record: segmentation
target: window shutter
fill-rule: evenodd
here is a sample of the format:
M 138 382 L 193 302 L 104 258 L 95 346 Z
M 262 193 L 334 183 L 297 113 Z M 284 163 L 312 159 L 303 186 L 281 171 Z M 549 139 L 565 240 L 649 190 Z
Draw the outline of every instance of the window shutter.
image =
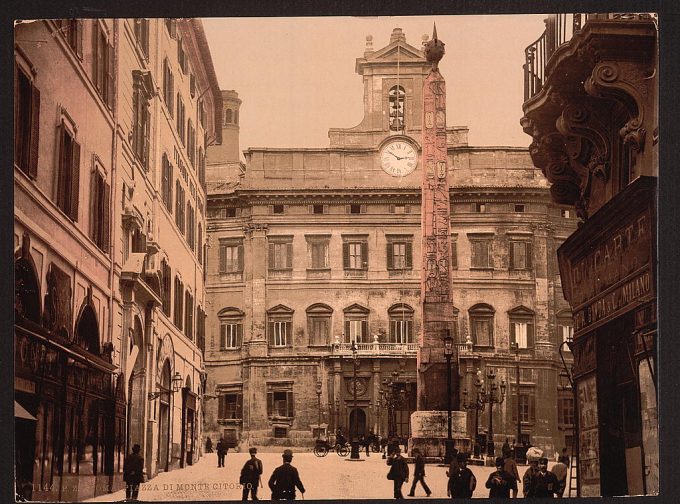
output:
M 107 44 L 106 59 L 106 102 L 109 108 L 113 109 L 114 103 L 113 104 L 114 96 L 114 76 L 115 72 L 114 65 L 114 50 L 112 44 Z M 148 53 L 148 50 L 145 52 Z
M 346 214 L 350 214 L 351 212 L 351 205 L 345 205 L 345 212 Z
M 269 252 L 268 257 L 268 267 L 270 270 L 274 269 L 275 265 L 275 248 L 273 243 L 269 243 L 268 252 Z
M 366 242 L 362 242 L 361 245 L 361 251 L 362 265 L 363 269 L 368 269 L 368 243 Z
M 386 244 L 387 256 L 387 268 L 388 270 L 392 270 L 394 268 L 393 263 L 394 263 L 393 258 L 393 243 L 389 242 Z
M 513 393 L 511 393 L 510 402 L 511 409 L 512 421 L 516 423 L 517 421 L 517 398 L 516 391 Z
M 273 405 L 274 401 L 273 396 L 273 392 L 267 392 L 267 415 L 269 416 L 273 416 Z
M 219 272 L 222 273 L 226 272 L 226 249 L 227 249 L 226 245 L 220 244 L 219 249 Z
M 225 414 L 225 396 L 221 394 L 218 398 L 218 418 L 224 418 Z
M 78 57 L 83 58 L 83 20 L 78 18 L 77 23 L 76 46 L 76 53 Z
M 535 422 L 535 397 L 532 393 L 529 396 L 529 421 L 531 422 Z
M 244 246 L 240 243 L 237 248 L 238 262 L 238 272 L 242 272 L 244 268 Z
M 294 402 L 293 393 L 292 391 L 288 391 L 286 392 L 287 412 L 287 416 L 292 418 L 293 416 L 294 418 Z
M 324 214 L 328 214 L 329 209 L 329 205 L 325 204 L 323 206 L 323 212 Z
M 365 214 L 367 210 L 367 205 L 365 204 L 361 204 L 360 207 L 360 213 Z
M 361 329 L 362 333 L 361 336 L 360 341 L 364 342 L 368 342 L 369 333 L 368 330 L 368 324 L 367 320 L 362 320 L 361 323 Z
M 31 107 L 31 121 L 30 144 L 29 164 L 28 168 L 30 176 L 34 178 L 37 177 L 39 142 L 40 101 L 40 92 L 36 87 L 31 86 L 32 93 L 31 96 L 32 100 Z
M 389 207 L 389 213 L 394 214 L 395 212 L 395 206 L 394 204 L 390 204 Z
M 237 330 L 237 337 L 236 346 L 239 347 L 242 345 L 243 331 L 243 324 L 241 323 L 236 324 Z
M 410 205 L 406 204 L 404 206 L 404 213 L 410 213 Z
M 226 348 L 226 324 L 220 324 L 220 349 L 222 350 Z
M 349 269 L 349 262 L 350 264 L 349 257 L 349 243 L 345 242 L 343 244 L 343 268 L 345 269 Z
M 526 243 L 526 268 L 531 270 L 532 266 L 532 244 L 530 243 Z
M 509 270 L 514 270 L 515 268 L 515 250 L 516 242 L 510 242 L 509 251 Z
M 272 346 L 274 345 L 274 322 L 271 321 L 267 323 L 268 329 L 268 335 L 269 345 Z
M 286 246 L 286 267 L 288 268 L 292 268 L 293 245 L 292 243 L 291 243 L 287 243 Z
M 527 323 L 527 347 L 529 348 L 533 348 L 534 346 L 534 325 L 531 321 Z
M 144 103 L 142 106 L 142 111 L 144 119 L 143 140 L 143 154 L 142 158 L 144 170 L 148 172 L 149 166 L 149 156 L 150 148 L 149 150 L 150 134 L 150 115 L 148 109 L 148 104 Z
M 406 245 L 406 268 L 408 269 L 413 269 L 412 250 L 413 246 L 412 242 L 407 242 Z
M 516 339 L 515 323 L 511 321 L 510 324 L 510 342 L 512 343 L 516 343 L 517 340 Z
M 285 346 L 292 346 L 292 334 L 293 336 L 292 329 L 292 322 L 288 321 L 286 322 L 285 323 L 285 340 L 284 342 Z
M 79 190 L 80 168 L 80 144 L 73 139 L 73 148 L 71 174 L 71 210 L 70 215 L 74 222 L 78 220 Z
M 350 320 L 346 320 L 345 323 L 345 329 L 344 342 L 351 342 Z
M 237 394 L 236 411 L 236 415 L 235 415 L 237 419 L 241 419 L 243 415 L 242 416 L 243 404 L 243 395 L 244 394 L 241 393 Z
M 314 212 L 314 206 L 312 205 L 308 205 L 308 213 L 313 214 Z
M 105 183 L 104 186 L 104 192 L 103 196 L 104 200 L 103 205 L 103 223 L 102 221 L 103 230 L 102 237 L 103 235 L 102 246 L 103 250 L 108 253 L 109 249 L 110 241 L 110 216 L 111 218 L 110 206 L 111 190 L 110 185 Z
M 457 243 L 458 242 L 454 241 L 451 244 L 451 265 L 452 269 L 457 269 L 458 266 L 457 261 Z

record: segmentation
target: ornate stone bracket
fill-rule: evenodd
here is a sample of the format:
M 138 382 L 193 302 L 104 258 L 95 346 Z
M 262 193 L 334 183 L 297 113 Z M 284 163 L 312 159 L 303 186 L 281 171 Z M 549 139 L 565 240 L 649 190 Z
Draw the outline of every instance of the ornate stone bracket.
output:
M 584 87 L 587 93 L 592 96 L 598 98 L 612 99 L 623 105 L 628 114 L 629 119 L 619 132 L 625 143 L 639 152 L 643 152 L 646 135 L 646 129 L 644 125 L 644 109 L 648 94 L 648 80 L 653 71 L 634 62 L 625 62 L 603 61 L 595 66 L 590 77 L 585 83 Z

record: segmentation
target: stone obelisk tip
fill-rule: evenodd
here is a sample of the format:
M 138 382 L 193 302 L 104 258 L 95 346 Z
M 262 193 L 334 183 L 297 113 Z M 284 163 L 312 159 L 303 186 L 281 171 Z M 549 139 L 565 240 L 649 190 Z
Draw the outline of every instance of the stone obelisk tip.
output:
M 445 52 L 444 45 L 445 45 L 442 41 L 438 39 L 437 35 L 436 26 L 436 23 L 433 24 L 433 32 L 432 39 L 425 43 L 424 51 L 426 60 L 432 64 L 432 70 L 438 70 L 438 63 L 442 58 Z

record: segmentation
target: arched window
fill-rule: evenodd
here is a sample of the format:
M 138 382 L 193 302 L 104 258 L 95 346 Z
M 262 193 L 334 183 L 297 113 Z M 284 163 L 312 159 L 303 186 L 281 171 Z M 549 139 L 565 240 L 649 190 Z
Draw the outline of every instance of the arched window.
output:
M 225 124 L 229 124 L 232 123 L 233 117 L 233 112 L 231 109 L 227 109 L 225 113 Z
M 524 306 L 518 306 L 508 312 L 510 336 L 510 344 L 517 343 L 520 349 L 524 349 L 533 348 L 534 344 L 534 319 L 535 315 L 533 311 Z
M 344 309 L 345 323 L 344 342 L 349 343 L 353 341 L 357 343 L 366 343 L 370 342 L 370 339 L 368 323 L 368 317 L 370 310 L 356 303 Z
M 226 307 L 218 312 L 218 317 L 220 324 L 220 350 L 227 350 L 238 349 L 242 345 L 243 329 L 243 320 L 245 313 L 237 307 Z
M 98 324 L 96 314 L 90 303 L 86 302 L 82 308 L 80 315 L 76 324 L 75 337 L 75 343 L 94 355 L 100 356 L 100 345 Z
M 293 341 L 292 320 L 294 310 L 284 305 L 277 305 L 267 311 L 267 325 L 269 345 L 272 347 L 281 347 L 292 346 Z
M 389 120 L 390 130 L 397 131 L 402 131 L 405 127 L 404 119 L 405 115 L 405 99 L 406 95 L 403 86 L 393 86 L 390 90 L 388 95 L 389 101 Z
M 239 112 L 240 111 L 236 110 L 234 112 L 234 123 L 237 124 L 239 123 Z
M 412 307 L 403 303 L 399 303 L 391 306 L 388 310 L 388 314 L 390 327 L 389 334 L 389 341 L 392 343 L 404 344 L 413 342 L 414 338 L 413 333 L 413 319 L 414 311 Z
M 308 307 L 306 311 L 307 315 L 307 323 L 309 339 L 309 345 L 314 345 L 322 346 L 330 344 L 331 324 L 331 320 L 333 309 L 329 306 L 321 303 L 317 303 Z
M 495 310 L 490 305 L 481 303 L 475 305 L 469 309 L 470 328 L 473 345 L 485 347 L 493 347 L 493 331 Z
M 40 323 L 40 312 L 41 308 L 40 297 L 40 288 L 32 261 L 28 258 L 20 257 L 15 262 L 15 313 L 19 316 L 23 317 L 36 323 Z

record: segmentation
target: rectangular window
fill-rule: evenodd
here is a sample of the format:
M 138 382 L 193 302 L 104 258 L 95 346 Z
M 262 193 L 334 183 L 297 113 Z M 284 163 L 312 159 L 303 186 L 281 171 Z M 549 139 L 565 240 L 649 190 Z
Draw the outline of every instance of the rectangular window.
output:
M 471 321 L 472 329 L 472 338 L 475 346 L 493 346 L 492 331 L 492 323 L 491 319 L 483 318 L 476 318 Z
M 171 18 L 166 18 L 165 21 L 166 26 L 168 33 L 172 39 L 176 38 L 177 34 L 176 33 L 177 23 L 175 19 Z
M 140 84 L 136 83 L 133 98 L 133 131 L 132 146 L 134 154 L 141 163 L 144 170 L 148 170 L 149 166 L 150 119 L 149 103 Z
M 165 153 L 162 156 L 162 193 L 162 199 L 164 204 L 168 211 L 172 214 L 172 182 L 174 178 L 173 175 L 173 167 Z
M 93 80 L 95 87 L 106 104 L 111 108 L 113 96 L 113 79 L 114 75 L 113 64 L 113 48 L 109 43 L 105 29 L 100 21 L 95 19 L 93 22 Z
M 322 214 L 327 213 L 323 210 L 325 210 L 326 205 L 320 204 L 316 204 L 312 205 L 312 213 L 315 214 Z
M 185 231 L 185 190 L 181 185 L 179 179 L 176 182 L 176 193 L 175 218 L 175 222 L 181 234 L 184 235 Z
M 330 317 L 309 317 L 308 321 L 310 345 L 327 345 L 330 340 Z
M 451 265 L 452 269 L 456 269 L 458 268 L 457 259 L 457 241 L 452 241 L 451 244 Z
M 471 268 L 477 268 L 486 269 L 491 267 L 490 262 L 490 257 L 489 252 L 491 240 L 471 240 L 471 250 L 472 254 L 471 259 Z
M 183 311 L 184 291 L 183 284 L 177 276 L 175 279 L 174 306 L 174 314 L 173 321 L 177 328 L 182 329 L 183 321 Z
M 350 343 L 354 341 L 357 343 L 370 343 L 368 327 L 368 321 L 365 319 L 351 319 L 345 321 L 345 342 Z
M 390 205 L 390 213 L 397 214 L 404 214 L 409 213 L 410 209 L 408 205 L 402 204 L 396 204 L 394 205 Z
M 412 241 L 401 238 L 401 240 L 387 237 L 387 270 L 412 270 Z
M 510 241 L 510 270 L 523 270 L 530 269 L 532 264 L 532 250 L 531 243 L 522 241 Z
M 486 211 L 486 204 L 484 203 L 473 203 L 473 211 L 477 213 L 485 213 Z
M 67 43 L 78 57 L 82 59 L 83 53 L 82 39 L 83 37 L 83 19 L 59 19 L 55 21 L 59 27 L 59 30 L 61 34 L 65 39 Z
M 178 55 L 178 59 L 180 67 L 182 70 L 182 72 L 186 74 L 188 70 L 187 57 L 183 47 L 182 39 L 177 39 Z
M 366 238 L 362 235 L 361 237 L 343 237 L 343 266 L 344 270 L 357 271 L 368 269 L 368 243 Z
M 163 97 L 169 113 L 172 118 L 174 115 L 174 76 L 173 76 L 168 58 L 164 58 L 163 69 L 164 74 L 163 83 Z
M 571 211 L 567 209 L 562 209 L 561 212 L 561 216 L 564 218 L 571 218 Z
M 58 170 L 57 199 L 57 206 L 68 216 L 74 221 L 78 221 L 79 190 L 80 168 L 80 144 L 76 142 L 73 134 L 62 119 L 60 131 Z
M 137 42 L 145 57 L 148 59 L 149 53 L 149 20 L 145 18 L 138 18 L 134 20 L 134 31 Z
M 225 208 L 225 217 L 229 218 L 238 216 L 237 215 L 237 208 L 231 207 L 227 208 Z
M 412 342 L 413 324 L 412 320 L 390 320 L 390 341 L 394 343 L 403 344 Z
M 194 317 L 193 298 L 189 291 L 186 291 L 185 296 L 185 321 L 184 330 L 186 337 L 193 341 L 193 321 Z
M 292 264 L 293 246 L 292 242 L 277 242 L 269 242 L 269 270 L 275 271 L 276 270 L 288 270 L 292 269 Z
M 186 225 L 187 231 L 187 241 L 191 250 L 194 251 L 195 249 L 195 211 L 191 205 L 187 203 Z
M 310 245 L 311 251 L 311 267 L 315 269 L 329 268 L 328 248 L 328 242 L 315 242 Z
M 352 214 L 358 214 L 365 213 L 365 205 L 357 204 L 351 204 L 349 213 Z
M 282 204 L 276 204 L 272 205 L 272 213 L 275 214 L 283 214 L 284 212 L 284 205 Z
M 242 243 L 228 242 L 221 242 L 219 248 L 219 273 L 235 273 L 243 271 L 243 247 Z
M 186 145 L 185 134 L 185 126 L 186 122 L 185 117 L 185 107 L 180 93 L 178 91 L 177 96 L 177 108 L 176 127 L 179 138 L 183 145 Z
M 275 417 L 294 418 L 294 399 L 292 387 L 292 383 L 278 383 L 276 384 L 268 384 L 267 389 L 267 412 L 269 417 Z
M 163 311 L 167 317 L 170 317 L 171 311 L 171 297 L 172 281 L 171 268 L 164 259 L 161 263 L 161 268 L 163 288 L 162 291 L 163 307 Z
M 223 322 L 220 327 L 221 334 L 220 349 L 235 349 L 240 348 L 242 341 L 242 323 L 238 322 Z
M 188 123 L 187 130 L 187 153 L 191 163 L 195 168 L 195 145 L 196 141 L 195 132 L 191 119 L 189 119 L 187 125 Z
M 573 327 L 570 325 L 560 325 L 559 328 L 561 335 L 561 342 L 573 342 Z
M 242 419 L 242 393 L 238 392 L 230 392 L 219 395 L 218 412 L 218 419 L 223 420 L 238 420 Z
M 290 345 L 290 332 L 291 322 L 287 321 L 274 321 L 269 323 L 270 327 L 271 337 L 272 346 L 277 347 L 284 347 Z
M 39 138 L 40 106 L 40 93 L 32 81 L 19 67 L 15 66 L 15 90 L 14 129 L 15 140 L 14 149 L 14 162 L 17 167 L 32 178 L 37 177 Z
M 574 401 L 573 397 L 560 397 L 558 400 L 558 424 L 563 425 L 574 425 Z
M 534 344 L 534 326 L 533 321 L 525 320 L 521 321 L 510 321 L 510 339 L 511 343 L 517 343 L 519 348 L 522 349 L 532 348 Z
M 525 212 L 525 205 L 523 204 L 514 204 L 514 212 L 518 213 L 522 213 Z
M 519 407 L 520 423 L 535 423 L 535 393 L 525 388 L 520 388 L 519 401 Z M 517 423 L 517 400 L 518 400 L 516 388 L 514 388 L 509 391 L 512 410 L 512 421 Z
M 109 241 L 109 234 L 110 214 L 109 210 L 110 204 L 110 188 L 101 172 L 95 170 L 92 177 L 92 186 L 91 191 L 92 197 L 90 213 L 90 236 L 97 246 L 106 253 L 108 253 Z

